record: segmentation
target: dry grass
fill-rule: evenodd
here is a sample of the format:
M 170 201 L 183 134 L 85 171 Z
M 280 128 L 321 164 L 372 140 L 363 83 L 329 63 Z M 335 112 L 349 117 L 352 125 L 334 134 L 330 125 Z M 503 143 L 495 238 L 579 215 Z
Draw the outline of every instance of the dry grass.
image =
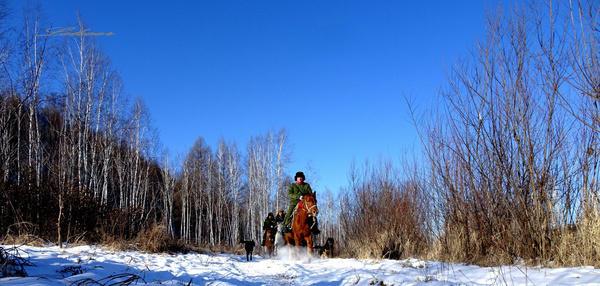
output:
M 485 266 L 509 265 L 523 261 L 527 265 L 543 265 L 549 267 L 573 267 L 582 265 L 600 267 L 600 213 L 589 211 L 587 218 L 583 218 L 575 225 L 556 227 L 548 237 L 549 245 L 544 252 L 545 257 L 526 257 L 517 253 L 526 253 L 526 246 L 520 243 L 518 232 L 507 233 L 508 240 L 495 239 L 491 245 L 484 245 L 480 243 L 483 239 L 477 232 L 471 230 L 468 235 L 460 228 L 449 228 L 428 250 L 424 258 L 431 260 L 439 260 L 449 262 L 460 262 Z
M 141 231 L 137 237 L 131 240 L 126 239 L 103 232 L 101 234 L 101 245 L 113 250 L 129 250 L 140 251 L 148 253 L 186 253 L 190 252 L 205 253 L 216 253 L 218 252 L 240 254 L 245 254 L 245 251 L 237 245 L 197 245 L 187 244 L 180 240 L 175 238 L 171 238 L 167 233 L 166 229 L 163 225 L 154 224 L 149 228 Z
M 555 256 L 554 263 L 558 266 L 576 266 L 587 265 L 596 267 L 600 267 L 600 217 L 597 212 L 587 218 L 584 218 L 575 228 L 562 228 L 558 236 L 555 248 Z
M 129 241 L 122 239 L 114 238 L 110 238 L 106 240 L 104 240 L 100 243 L 102 246 L 112 250 L 118 251 L 135 250 L 139 250 L 139 248 L 136 244 Z
M 39 237 L 35 235 L 29 234 L 25 234 L 23 235 L 7 235 L 2 239 L 1 244 L 12 245 L 19 245 L 38 246 L 42 246 L 44 245 L 46 241 Z
M 6 233 L 0 241 L 2 244 L 11 245 L 22 245 L 37 246 L 41 246 L 45 243 L 44 239 L 40 238 L 37 234 L 37 229 L 34 224 L 26 222 L 21 222 L 9 226 Z
M 208 246 L 204 247 L 205 251 L 203 252 L 213 253 L 231 253 L 235 254 L 239 253 L 241 255 L 245 255 L 245 249 L 242 248 L 240 244 L 232 246 L 230 245 L 226 245 L 222 244 L 224 245 L 220 245 Z M 262 247 L 255 247 L 255 254 L 257 250 L 262 249 Z M 203 251 L 196 251 L 198 252 L 202 252 Z
M 447 262 L 475 264 L 481 266 L 486 266 L 509 265 L 515 263 L 519 258 L 512 255 L 506 247 L 506 242 L 497 241 L 495 244 L 485 245 L 481 243 L 483 239 L 481 234 L 472 230 L 468 234 L 461 228 L 450 228 L 430 247 L 424 257 L 429 260 L 438 260 Z
M 179 240 L 172 238 L 168 235 L 164 226 L 155 224 L 149 228 L 141 231 L 135 239 L 129 240 L 103 232 L 101 234 L 101 244 L 109 249 L 118 250 L 132 250 L 150 253 L 175 253 L 180 252 L 185 253 L 191 251 L 195 251 L 188 245 L 186 245 Z
M 142 251 L 152 253 L 165 252 L 169 252 L 170 247 L 174 242 L 169 236 L 164 226 L 155 224 L 151 227 L 141 232 L 137 237 L 136 241 Z

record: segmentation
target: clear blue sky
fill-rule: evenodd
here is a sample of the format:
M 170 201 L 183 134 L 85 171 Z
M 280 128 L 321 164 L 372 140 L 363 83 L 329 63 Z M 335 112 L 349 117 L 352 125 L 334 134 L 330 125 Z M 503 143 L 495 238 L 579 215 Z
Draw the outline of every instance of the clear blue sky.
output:
M 418 150 L 419 142 L 402 95 L 409 95 L 422 107 L 434 104 L 435 95 L 444 83 L 449 66 L 468 54 L 478 37 L 483 36 L 486 11 L 495 8 L 495 1 L 217 1 L 43 1 L 42 6 L 49 23 L 54 26 L 73 26 L 78 10 L 92 32 L 114 32 L 113 36 L 97 39 L 121 74 L 128 94 L 142 97 L 150 111 L 154 126 L 159 130 L 161 142 L 174 154 L 185 154 L 199 135 L 214 147 L 220 137 L 236 141 L 239 147 L 244 148 L 249 138 L 284 127 L 289 131 L 293 154 L 289 175 L 310 165 L 316 174 L 307 173 L 307 182 L 313 178 L 316 189 L 330 188 L 333 192 L 347 184 L 347 173 L 352 160 L 359 162 L 369 159 L 389 158 L 394 160 Z

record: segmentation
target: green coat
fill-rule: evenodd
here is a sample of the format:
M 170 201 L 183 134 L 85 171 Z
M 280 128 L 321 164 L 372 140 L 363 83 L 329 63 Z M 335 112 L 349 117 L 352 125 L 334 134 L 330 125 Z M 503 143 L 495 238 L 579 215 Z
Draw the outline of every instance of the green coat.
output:
M 293 204 L 295 206 L 300 200 L 300 196 L 302 196 L 308 194 L 312 194 L 312 190 L 309 184 L 304 182 L 301 184 L 293 183 L 289 186 L 288 191 L 288 197 Z
M 288 196 L 290 200 L 290 203 L 288 211 L 283 222 L 284 226 L 291 227 L 291 218 L 293 210 L 300 201 L 300 196 L 312 193 L 312 190 L 309 184 L 304 182 L 301 184 L 293 183 L 289 186 L 288 191 Z

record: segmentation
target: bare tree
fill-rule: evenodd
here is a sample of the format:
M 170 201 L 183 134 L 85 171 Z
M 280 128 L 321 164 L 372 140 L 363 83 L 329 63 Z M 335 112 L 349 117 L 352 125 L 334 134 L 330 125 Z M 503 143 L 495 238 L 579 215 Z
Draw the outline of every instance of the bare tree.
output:
M 1 1 L 0 4 L 0 93 L 2 101 L 0 107 L 0 155 L 2 175 L 2 181 L 7 183 L 10 173 L 10 166 L 12 159 L 12 150 L 11 145 L 12 133 L 10 129 L 11 123 L 12 110 L 10 100 L 15 94 L 15 88 L 9 68 L 11 58 L 13 58 L 14 42 L 9 39 L 9 34 L 10 28 L 7 24 L 7 16 L 9 15 L 8 6 L 6 1 Z

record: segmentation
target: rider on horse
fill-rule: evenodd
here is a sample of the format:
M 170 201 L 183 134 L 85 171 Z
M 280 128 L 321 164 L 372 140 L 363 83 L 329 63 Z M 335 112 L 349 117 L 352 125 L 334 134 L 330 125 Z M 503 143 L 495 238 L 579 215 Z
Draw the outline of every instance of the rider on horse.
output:
M 275 220 L 277 224 L 282 223 L 283 223 L 285 217 L 285 213 L 283 209 L 279 209 L 277 212 L 276 217 L 275 215 Z
M 277 224 L 273 216 L 273 213 L 268 213 L 268 215 L 264 222 L 263 226 L 263 230 L 264 232 L 261 246 L 265 246 L 266 240 L 267 231 L 271 229 L 271 237 L 268 238 L 272 241 L 273 241 L 277 230 Z
M 290 200 L 289 208 L 284 220 L 283 224 L 286 228 L 286 231 L 289 232 L 291 228 L 291 223 L 294 210 L 300 201 L 302 196 L 308 194 L 312 194 L 313 192 L 309 184 L 304 182 L 305 176 L 303 172 L 297 172 L 294 178 L 295 182 L 290 185 L 288 189 L 288 196 Z M 316 217 L 313 217 L 311 232 L 316 235 L 320 233 L 317 222 Z

